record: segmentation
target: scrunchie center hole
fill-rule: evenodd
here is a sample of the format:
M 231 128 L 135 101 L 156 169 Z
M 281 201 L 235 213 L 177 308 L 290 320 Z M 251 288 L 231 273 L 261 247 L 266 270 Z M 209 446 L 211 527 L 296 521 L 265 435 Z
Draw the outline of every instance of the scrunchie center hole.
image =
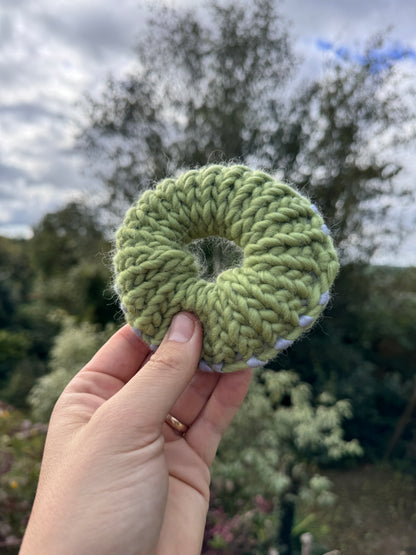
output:
M 244 250 L 232 241 L 219 236 L 209 236 L 204 238 L 198 239 L 191 242 L 187 245 L 187 248 L 195 258 L 199 271 L 199 277 L 208 281 L 215 281 L 219 274 L 228 269 L 241 267 L 244 259 Z

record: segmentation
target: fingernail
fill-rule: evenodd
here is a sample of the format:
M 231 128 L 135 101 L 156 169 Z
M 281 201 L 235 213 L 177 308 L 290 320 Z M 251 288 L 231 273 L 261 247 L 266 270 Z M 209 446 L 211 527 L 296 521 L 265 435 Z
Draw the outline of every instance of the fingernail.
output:
M 184 343 L 191 339 L 193 335 L 195 328 L 195 321 L 192 317 L 185 313 L 180 313 L 175 315 L 168 331 L 167 339 L 170 341 L 175 341 L 180 343 Z

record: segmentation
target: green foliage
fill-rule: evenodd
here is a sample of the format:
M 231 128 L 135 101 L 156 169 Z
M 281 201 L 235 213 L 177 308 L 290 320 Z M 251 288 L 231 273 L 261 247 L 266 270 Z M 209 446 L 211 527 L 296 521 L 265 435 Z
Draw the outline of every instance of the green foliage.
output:
M 0 399 L 20 408 L 25 408 L 27 395 L 37 378 L 46 372 L 49 352 L 55 336 L 59 331 L 61 323 L 53 316 L 57 309 L 63 310 L 77 319 L 105 326 L 107 322 L 114 322 L 114 317 L 117 312 L 110 294 L 111 272 L 105 260 L 111 248 L 95 213 L 81 203 L 71 203 L 63 209 L 51 214 L 47 214 L 35 228 L 33 238 L 25 241 L 0 238 Z
M 97 326 L 85 321 L 77 325 L 72 318 L 65 317 L 62 330 L 56 337 L 50 355 L 49 367 L 50 373 L 39 378 L 29 394 L 28 401 L 32 409 L 33 416 L 37 421 L 47 422 L 54 406 L 59 396 L 65 387 L 74 376 L 92 357 L 96 352 L 115 331 L 114 325 L 108 324 L 104 330 L 100 331 Z
M 109 288 L 111 279 L 111 275 L 109 270 L 102 261 L 84 257 L 86 258 L 67 270 L 52 276 L 47 279 L 38 279 L 33 285 L 33 295 L 42 301 L 44 309 L 53 311 L 57 307 L 81 320 L 104 323 L 112 319 L 115 311 L 114 306 L 111 306 Z
M 18 360 L 24 357 L 29 347 L 30 342 L 27 336 L 22 332 L 13 332 L 6 329 L 0 329 L 0 365 L 8 360 Z
M 97 255 L 108 248 L 104 239 L 103 231 L 98 224 L 91 210 L 84 204 L 72 202 L 62 209 L 56 212 L 47 214 L 35 228 L 33 237 L 30 241 L 30 250 L 33 266 L 40 272 L 43 277 L 47 278 L 55 274 L 61 274 L 89 258 Z
M 331 493 L 329 480 L 318 473 L 318 465 L 325 465 L 346 457 L 358 457 L 363 451 L 356 440 L 347 441 L 343 439 L 342 425 L 344 420 L 351 417 L 351 407 L 347 401 L 335 401 L 331 395 L 322 393 L 314 403 L 310 386 L 300 380 L 295 372 L 283 371 L 278 372 L 266 371 L 253 383 L 243 407 L 226 433 L 213 466 L 213 486 L 217 509 L 222 506 L 228 515 L 240 514 L 252 507 L 253 501 L 259 494 L 280 511 L 280 516 L 286 528 L 280 530 L 280 543 L 290 534 L 293 523 L 295 505 L 317 503 L 321 505 L 331 504 L 334 499 Z M 265 542 L 275 541 L 278 527 L 275 516 L 269 514 L 269 532 Z M 291 519 L 284 519 L 287 512 L 291 513 Z
M 34 273 L 27 248 L 27 241 L 9 239 L 0 237 L 0 399 L 20 406 L 23 404 L 33 376 L 42 371 L 42 363 L 40 359 L 36 335 L 26 324 L 24 313 L 24 308 L 31 300 L 31 288 L 34 277 Z
M 24 418 L 22 414 L 0 402 L 0 545 L 5 549 L 6 545 L 11 547 L 1 553 L 16 553 L 25 529 L 34 497 L 39 473 L 41 457 L 43 449 L 46 427 L 32 422 Z
M 26 331 L 11 331 L 7 329 L 0 329 L 0 399 L 7 401 L 14 400 L 19 405 L 23 404 L 29 388 L 23 383 L 29 381 L 33 375 L 32 371 L 27 372 L 27 362 L 32 345 L 30 335 Z
M 111 281 L 111 272 L 105 260 L 110 250 L 110 243 L 105 239 L 103 230 L 97 222 L 97 218 L 90 209 L 79 203 L 70 203 L 63 209 L 55 213 L 47 214 L 35 228 L 33 238 L 29 241 L 28 248 L 37 275 L 33 283 L 32 295 L 44 305 L 44 311 L 53 310 L 58 307 L 82 320 L 86 320 L 103 324 L 113 319 L 114 309 L 105 297 Z
M 271 363 L 270 367 L 276 370 L 287 367 L 295 367 L 303 380 L 311 384 L 315 393 L 328 390 L 335 398 L 346 398 L 350 400 L 354 417 L 345 423 L 346 437 L 356 437 L 364 447 L 366 457 L 373 461 L 382 458 L 399 419 L 412 394 L 416 355 L 413 337 L 416 309 L 413 301 L 416 268 L 392 268 L 361 265 L 350 265 L 342 268 L 336 283 L 335 294 L 323 318 L 303 342 L 297 343 Z M 398 460 L 406 460 L 413 467 L 415 454 L 412 445 L 416 424 L 414 418 L 407 425 L 392 455 Z
M 283 370 L 279 372 L 264 371 L 261 382 L 254 383 L 242 410 L 238 413 L 232 426 L 226 434 L 214 467 L 214 474 L 225 479 L 231 478 L 237 484 L 244 485 L 244 490 L 248 499 L 252 499 L 260 491 L 270 499 L 279 499 L 291 490 L 292 477 L 298 482 L 297 493 L 302 497 L 302 490 L 318 491 L 320 482 L 316 477 L 310 475 L 309 464 L 327 464 L 332 461 L 348 456 L 358 456 L 363 453 L 356 440 L 348 441 L 343 440 L 342 424 L 343 420 L 351 417 L 350 403 L 343 401 L 336 401 L 328 394 L 321 395 L 313 404 L 310 385 L 302 382 L 294 372 Z M 239 453 L 238 459 L 234 459 L 235 453 Z
M 0 328 L 16 326 L 17 312 L 19 305 L 27 301 L 28 297 L 31 280 L 33 279 L 33 270 L 31 267 L 25 241 L 8 239 L 4 237 L 0 237 Z

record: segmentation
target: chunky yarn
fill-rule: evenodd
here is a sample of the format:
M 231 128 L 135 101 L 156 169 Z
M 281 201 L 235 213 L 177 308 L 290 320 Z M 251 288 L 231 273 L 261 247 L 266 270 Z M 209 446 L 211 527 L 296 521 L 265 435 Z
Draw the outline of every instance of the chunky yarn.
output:
M 246 367 L 261 366 L 291 344 L 316 321 L 329 299 L 329 291 L 338 270 L 337 256 L 327 227 L 315 206 L 288 185 L 276 181 L 268 174 L 239 165 L 233 166 L 212 165 L 184 173 L 176 179 L 164 179 L 152 190 L 146 191 L 134 206 L 129 209 L 116 237 L 116 253 L 114 259 L 117 292 L 127 321 L 139 336 L 155 350 L 163 338 L 174 315 L 181 310 L 191 311 L 198 316 L 204 327 L 204 337 L 200 370 L 228 372 Z M 224 270 L 213 282 L 201 278 L 196 260 L 187 247 L 194 240 L 209 236 L 219 236 L 230 240 L 243 249 L 244 257 L 241 267 Z

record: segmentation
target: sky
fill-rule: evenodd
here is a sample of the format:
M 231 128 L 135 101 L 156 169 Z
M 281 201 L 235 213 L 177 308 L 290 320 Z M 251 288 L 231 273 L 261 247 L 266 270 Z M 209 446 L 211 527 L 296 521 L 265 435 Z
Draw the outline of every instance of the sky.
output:
M 74 152 L 73 146 L 78 123 L 82 115 L 80 104 L 86 93 L 98 94 L 109 74 L 121 77 L 135 62 L 134 47 L 144 26 L 144 2 L 139 0 L 6 0 L 0 0 L 0 235 L 30 237 L 32 227 L 48 212 L 56 210 L 86 194 L 97 194 L 98 189 L 86 167 L 86 160 Z M 357 46 L 373 33 L 390 29 L 391 47 L 407 51 L 407 67 L 416 74 L 416 2 L 412 0 L 287 0 L 279 2 L 280 11 L 287 19 L 296 51 L 303 60 L 303 72 L 313 75 L 322 70 L 323 57 L 336 54 L 340 47 L 351 53 L 357 52 Z M 416 264 L 416 208 L 412 206 L 397 206 L 396 217 L 408 221 L 408 238 L 399 252 L 392 253 L 388 248 L 377 253 L 375 263 Z M 411 184 L 416 175 L 416 165 L 413 152 L 402 152 L 402 159 L 405 165 L 402 180 Z M 171 0 L 169 4 L 180 6 L 191 0 Z

